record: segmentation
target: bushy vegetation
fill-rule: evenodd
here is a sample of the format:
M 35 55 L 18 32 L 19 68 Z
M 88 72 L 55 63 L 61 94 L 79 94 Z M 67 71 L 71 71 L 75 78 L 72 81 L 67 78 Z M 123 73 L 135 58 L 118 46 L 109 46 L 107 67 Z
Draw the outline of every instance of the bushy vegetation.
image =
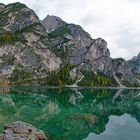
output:
M 5 8 L 11 7 L 10 8 L 10 12 L 15 12 L 24 8 L 26 8 L 26 5 L 19 3 L 21 2 L 18 2 L 14 3 L 6 5 L 6 7 Z
M 140 80 L 140 75 L 136 75 L 136 78 Z
M 21 41 L 19 42 L 25 43 L 26 41 L 23 36 L 22 33 L 27 33 L 34 32 L 35 31 L 35 27 L 40 24 L 38 23 L 34 23 L 36 24 L 33 24 L 24 28 L 18 30 L 14 32 L 10 31 L 12 32 L 6 32 L 0 33 L 0 43 L 1 45 L 6 44 L 8 44 L 17 42 Z
M 54 52 L 56 56 L 61 58 L 65 63 L 69 57 L 70 53 L 70 51 L 73 47 L 74 49 L 74 45 L 67 45 L 67 47 L 66 45 L 64 49 L 64 46 L 60 46 L 60 48 L 52 47 L 49 48 Z
M 70 72 L 72 68 L 72 65 L 68 64 L 66 64 L 66 65 L 62 67 L 59 71 L 55 71 L 49 72 L 47 77 L 43 79 L 41 79 L 39 80 L 41 85 L 43 84 L 46 85 L 53 85 L 57 86 L 60 85 L 58 86 L 62 85 L 71 84 L 75 82 L 75 79 L 71 79 L 70 76 Z
M 58 29 L 48 34 L 48 35 L 50 38 L 54 38 L 59 37 L 57 36 L 63 37 L 64 34 L 69 33 L 70 35 L 70 30 L 66 27 L 68 26 L 65 26 L 61 27 Z
M 4 32 L 6 33 L 1 33 L 0 36 L 0 44 L 6 44 L 16 42 L 20 40 L 21 40 L 21 36 L 20 33 L 15 32 L 17 33 L 8 32 Z
M 106 76 L 99 72 L 98 71 L 96 75 L 95 73 L 88 71 L 82 71 L 83 75 L 85 76 L 83 80 L 79 83 L 79 85 L 86 86 L 113 86 L 117 85 L 117 84 L 113 77 L 110 77 Z
M 41 85 L 49 85 L 54 86 L 69 85 L 74 84 L 77 78 L 76 76 L 75 79 L 71 79 L 70 74 L 70 72 L 73 67 L 72 65 L 68 64 L 64 65 L 59 71 L 55 71 L 49 72 L 48 73 L 46 77 L 42 78 L 33 79 L 32 75 L 29 70 L 22 69 L 18 66 L 17 66 L 12 75 L 10 79 L 11 84 L 12 83 L 21 84 L 27 84 L 25 83 L 32 84 L 34 80 L 35 81 L 36 81 Z M 79 86 L 91 86 L 98 87 L 117 86 L 117 84 L 113 77 L 108 77 L 104 75 L 99 72 L 96 74 L 95 74 L 92 72 L 86 71 L 82 71 L 83 75 L 84 75 L 84 79 L 79 83 Z
M 22 69 L 20 65 L 17 65 L 14 71 L 13 70 L 13 74 L 11 75 L 10 79 L 9 79 L 11 83 L 17 82 L 18 84 L 18 82 L 21 83 L 27 80 L 28 79 L 32 79 L 32 77 L 30 71 L 25 69 Z

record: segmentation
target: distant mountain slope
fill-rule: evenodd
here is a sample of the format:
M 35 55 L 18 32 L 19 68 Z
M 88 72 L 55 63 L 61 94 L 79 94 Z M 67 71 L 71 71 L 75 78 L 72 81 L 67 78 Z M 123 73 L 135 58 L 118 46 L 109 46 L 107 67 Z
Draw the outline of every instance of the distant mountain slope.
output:
M 140 52 L 138 55 L 134 57 L 129 61 L 128 60 L 129 64 L 129 65 L 134 73 L 140 75 Z
M 42 22 L 46 28 L 47 32 L 51 27 L 52 31 L 53 32 L 48 32 L 49 39 L 53 47 L 55 54 L 62 59 L 64 65 L 65 64 L 70 64 L 74 67 L 71 70 L 72 76 L 77 75 L 85 75 L 84 79 L 81 82 L 81 84 L 99 86 L 99 85 L 103 85 L 105 86 L 114 84 L 115 86 L 121 83 L 128 86 L 132 86 L 138 83 L 135 79 L 133 74 L 128 66 L 127 62 L 125 60 L 121 59 L 113 59 L 110 57 L 110 53 L 107 47 L 107 42 L 104 40 L 100 38 L 96 39 L 92 39 L 90 35 L 86 32 L 85 32 L 81 26 L 73 24 L 69 24 L 65 22 L 61 19 L 57 20 L 59 18 L 54 16 L 49 16 L 49 18 L 45 18 Z M 47 24 L 47 26 L 45 26 L 45 23 L 49 23 L 52 21 L 57 21 L 57 24 L 52 24 L 51 25 Z M 115 77 L 119 77 L 118 78 L 117 82 Z M 118 80 L 120 81 L 118 84 Z

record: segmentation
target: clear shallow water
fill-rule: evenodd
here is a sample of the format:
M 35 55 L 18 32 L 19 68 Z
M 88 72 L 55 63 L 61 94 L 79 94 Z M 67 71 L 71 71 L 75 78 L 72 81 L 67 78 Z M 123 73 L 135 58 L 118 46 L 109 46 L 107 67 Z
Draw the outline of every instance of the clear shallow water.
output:
M 77 89 L 63 88 L 47 88 L 39 87 L 41 88 L 33 87 L 16 87 L 12 88 L 4 87 L 0 89 L 0 132 L 2 132 L 4 125 L 11 122 L 19 120 L 27 122 L 32 124 L 38 128 L 41 129 L 54 140 L 117 140 L 140 140 L 140 98 L 139 96 L 140 90 L 129 90 L 107 89 L 93 89 L 81 88 Z

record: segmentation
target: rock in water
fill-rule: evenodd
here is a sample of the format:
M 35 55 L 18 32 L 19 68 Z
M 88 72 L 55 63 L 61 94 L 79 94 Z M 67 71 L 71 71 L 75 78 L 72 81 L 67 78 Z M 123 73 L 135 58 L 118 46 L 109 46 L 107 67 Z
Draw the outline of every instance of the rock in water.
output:
M 43 131 L 37 129 L 31 125 L 24 122 L 18 121 L 16 122 L 14 122 L 5 126 L 4 129 L 5 129 L 3 133 L 3 134 L 0 135 L 0 140 L 47 140 L 47 139 Z

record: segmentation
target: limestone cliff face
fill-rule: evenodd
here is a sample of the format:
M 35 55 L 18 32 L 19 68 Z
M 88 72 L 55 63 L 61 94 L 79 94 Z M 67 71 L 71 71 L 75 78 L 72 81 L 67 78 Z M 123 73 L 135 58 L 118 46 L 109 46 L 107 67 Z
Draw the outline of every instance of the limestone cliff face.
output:
M 110 53 L 108 48 L 107 47 L 107 42 L 104 40 L 100 38 L 96 39 L 92 39 L 90 35 L 86 32 L 83 29 L 83 28 L 78 25 L 73 24 L 69 24 L 60 19 L 59 20 L 59 26 L 55 24 L 54 25 L 52 32 L 49 32 L 49 38 L 55 51 L 56 55 L 62 59 L 63 63 L 67 63 L 71 64 L 74 68 L 71 71 L 71 76 L 74 77 L 74 75 L 78 74 L 79 72 L 81 76 L 81 71 L 86 71 L 93 72 L 96 77 L 98 72 L 102 73 L 102 74 L 112 78 L 115 79 L 114 76 L 125 85 L 128 85 L 128 82 L 130 85 L 137 84 L 137 83 L 133 74 L 126 61 L 121 59 L 113 59 L 110 57 Z M 45 22 L 49 23 L 49 21 L 47 20 L 53 19 L 53 21 L 57 20 L 55 16 L 50 17 L 52 18 L 48 18 L 44 20 L 43 19 L 43 23 L 46 28 L 47 32 L 52 26 L 51 25 L 45 26 Z
M 116 59 L 113 59 L 112 62 L 113 65 L 112 69 L 113 67 L 113 71 L 115 75 L 116 76 L 117 76 L 120 81 L 120 83 L 124 83 L 128 86 L 127 84 L 129 83 L 130 85 L 133 84 L 131 85 L 135 84 L 139 84 L 137 80 L 134 78 L 134 74 L 132 73 L 131 69 L 128 64 L 124 59 L 120 58 Z
M 24 77 L 35 78 L 42 76 L 46 76 L 48 71 L 51 71 L 56 70 L 60 68 L 61 61 L 50 49 L 50 43 L 48 39 L 48 36 L 43 25 L 41 23 L 35 12 L 30 9 L 24 5 L 20 3 L 13 3 L 15 4 L 10 4 L 3 7 L 2 11 L 0 13 L 0 67 L 0 74 L 1 76 L 5 75 L 9 77 L 14 77 L 11 79 L 19 80 Z M 16 74 L 19 73 L 18 75 Z
M 1 28 L 0 32 L 9 31 L 14 31 L 12 32 L 19 30 L 20 30 L 25 27 L 29 26 L 35 23 L 39 22 L 39 18 L 37 16 L 34 12 L 34 11 L 26 7 L 26 5 L 19 3 L 13 3 L 15 4 L 11 4 L 4 6 L 1 12 L 0 17 L 1 18 L 0 27 Z
M 56 30 L 53 31 L 49 33 L 49 38 L 55 51 L 57 56 L 61 57 L 64 63 L 69 63 L 72 65 L 79 65 L 80 68 L 87 70 L 97 70 L 107 73 L 111 66 L 110 52 L 108 50 L 106 41 L 100 38 L 96 39 L 92 39 L 90 35 L 86 32 L 85 32 L 81 26 L 73 24 L 67 24 L 67 23 L 61 20 L 60 20 L 59 23 L 61 26 L 60 27 L 56 25 Z M 43 19 L 43 23 L 48 22 L 50 22 L 45 19 L 44 21 Z M 50 29 L 49 24 L 46 28 L 46 30 Z M 54 16 L 52 16 L 51 19 L 56 20 L 53 18 L 57 18 Z M 62 25 L 61 22 L 61 21 L 62 21 Z
M 100 38 L 94 40 L 93 41 L 89 47 L 87 52 L 86 54 L 84 67 L 83 68 L 85 67 L 87 70 L 99 71 L 105 74 L 111 74 L 112 66 L 110 55 L 110 53 L 107 47 L 107 45 L 106 41 Z
M 130 60 L 128 62 L 130 67 L 134 73 L 134 74 L 139 75 L 140 75 L 140 52 L 138 55 L 134 57 Z

